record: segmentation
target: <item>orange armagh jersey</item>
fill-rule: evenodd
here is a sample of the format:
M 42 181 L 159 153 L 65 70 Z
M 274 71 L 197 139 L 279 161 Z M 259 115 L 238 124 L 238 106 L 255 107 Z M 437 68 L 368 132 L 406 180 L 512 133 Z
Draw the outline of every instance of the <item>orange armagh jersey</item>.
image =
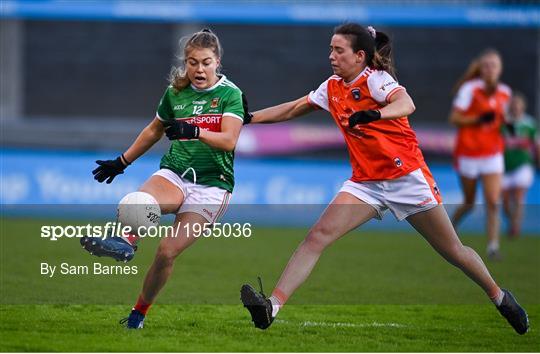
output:
M 387 105 L 391 96 L 400 90 L 404 90 L 391 75 L 384 71 L 366 68 L 352 82 L 347 83 L 337 75 L 331 77 L 321 84 L 317 90 L 311 92 L 308 96 L 309 103 L 330 112 L 344 136 L 348 150 L 353 171 L 352 182 L 384 180 L 399 178 L 425 165 L 425 163 L 414 132 L 409 125 L 407 117 L 389 120 L 380 120 L 357 126 L 351 129 L 348 125 L 348 118 L 354 112 L 364 110 L 379 109 Z
M 470 116 L 472 121 L 480 116 L 491 111 L 495 112 L 495 120 L 490 123 L 464 126 L 459 128 L 455 148 L 455 156 L 480 157 L 488 156 L 503 152 L 504 147 L 503 138 L 500 132 L 501 125 L 504 121 L 504 117 L 511 95 L 511 90 L 507 85 L 500 83 L 495 91 L 492 95 L 488 95 L 485 90 L 485 84 L 483 80 L 479 79 L 473 79 L 464 83 L 458 91 L 453 103 L 453 108 L 465 116 Z

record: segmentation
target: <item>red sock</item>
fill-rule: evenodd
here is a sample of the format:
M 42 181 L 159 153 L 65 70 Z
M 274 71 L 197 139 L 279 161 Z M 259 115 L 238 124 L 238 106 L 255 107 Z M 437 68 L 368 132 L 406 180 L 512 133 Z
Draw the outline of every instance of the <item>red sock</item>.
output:
M 502 302 L 504 295 L 504 294 L 500 288 L 498 287 L 495 288 L 488 292 L 488 295 L 490 299 L 496 306 L 500 306 L 500 305 Z
M 272 292 L 272 296 L 276 298 L 279 302 L 282 307 L 286 302 L 287 301 L 289 296 L 287 296 L 284 292 L 277 288 Z
M 133 234 L 126 233 L 122 235 L 122 238 L 130 244 L 130 245 L 135 246 L 137 242 L 139 239 L 139 237 Z
M 142 295 L 139 295 L 137 302 L 134 307 L 134 309 L 140 312 L 145 316 L 149 309 L 152 304 L 150 303 L 145 302 L 142 297 Z

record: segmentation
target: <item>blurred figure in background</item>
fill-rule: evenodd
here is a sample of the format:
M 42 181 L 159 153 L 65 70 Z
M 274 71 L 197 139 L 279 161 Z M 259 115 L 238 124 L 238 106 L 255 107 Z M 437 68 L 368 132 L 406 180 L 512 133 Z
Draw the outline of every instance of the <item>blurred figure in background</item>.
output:
M 473 209 L 475 202 L 478 181 L 482 181 L 487 215 L 486 227 L 488 239 L 487 252 L 488 257 L 493 260 L 501 260 L 499 248 L 500 223 L 498 215 L 502 180 L 504 169 L 503 151 L 504 147 L 503 137 L 500 131 L 511 95 L 510 87 L 498 81 L 502 72 L 502 61 L 498 52 L 492 48 L 481 53 L 479 57 L 473 60 L 465 74 L 456 86 L 457 91 L 450 117 L 450 122 L 458 127 L 457 139 L 454 154 L 455 166 L 460 177 L 464 198 L 463 203 L 458 207 L 453 216 L 452 221 L 455 228 L 465 215 Z
M 507 123 L 503 128 L 505 143 L 504 161 L 505 163 L 505 174 L 503 180 L 503 200 L 504 212 L 509 221 L 508 234 L 511 238 L 518 238 L 521 231 L 521 221 L 523 217 L 523 207 L 527 190 L 532 185 L 534 177 L 534 151 L 536 146 L 536 157 L 540 158 L 540 144 L 538 144 L 537 128 L 534 119 L 526 113 L 527 104 L 525 96 L 521 93 L 514 93 L 510 105 Z

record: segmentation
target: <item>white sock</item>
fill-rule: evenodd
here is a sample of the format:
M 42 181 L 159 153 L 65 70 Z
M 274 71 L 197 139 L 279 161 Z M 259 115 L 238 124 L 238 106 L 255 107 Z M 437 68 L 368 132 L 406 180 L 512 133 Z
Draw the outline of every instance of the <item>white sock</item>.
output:
M 497 241 L 491 241 L 488 243 L 487 250 L 489 252 L 498 251 L 499 249 L 499 242 Z
M 500 306 L 504 297 L 504 293 L 503 291 L 499 289 L 499 292 L 497 296 L 493 298 L 491 298 L 491 300 L 497 307 Z
M 272 296 L 268 299 L 271 301 L 272 305 L 272 316 L 274 319 L 277 315 L 277 314 L 282 306 L 278 299 L 274 296 Z

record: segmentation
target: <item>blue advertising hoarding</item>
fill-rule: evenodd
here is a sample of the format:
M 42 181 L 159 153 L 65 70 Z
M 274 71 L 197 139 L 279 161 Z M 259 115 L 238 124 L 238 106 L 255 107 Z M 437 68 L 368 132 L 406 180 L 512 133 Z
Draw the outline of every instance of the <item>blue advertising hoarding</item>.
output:
M 335 2 L 319 1 L 259 1 L 255 2 L 237 1 L 132 1 L 121 0 L 112 1 L 96 0 L 84 2 L 76 1 L 44 0 L 2 0 L 1 5 L 1 18 L 12 18 L 68 20 L 150 21 L 169 22 L 201 22 L 257 24 L 332 24 L 348 21 L 359 21 L 365 23 L 404 26 L 459 26 L 464 27 L 501 26 L 534 27 L 540 26 L 540 5 L 510 5 L 485 2 L 458 2 L 453 4 L 430 2 L 368 2 L 346 1 Z
M 114 153 L 68 152 L 6 149 L 2 151 L 1 172 L 1 201 L 5 213 L 16 211 L 20 215 L 42 205 L 107 205 L 103 212 L 114 213 L 115 206 L 124 195 L 137 189 L 159 166 L 160 155 L 144 156 L 126 170 L 126 174 L 118 176 L 112 184 L 98 183 L 93 180 L 91 172 L 95 167 L 95 160 L 112 158 Z M 226 218 L 239 218 L 244 219 L 258 215 L 258 222 L 269 225 L 310 226 L 351 174 L 350 166 L 346 161 L 334 162 L 306 160 L 249 159 L 237 159 L 235 166 L 236 185 Z M 441 191 L 447 210 L 461 202 L 461 192 L 456 174 L 449 165 L 430 165 L 431 170 Z M 523 232 L 539 234 L 540 220 L 532 214 L 537 214 L 540 207 L 540 184 L 537 177 L 527 196 L 527 207 Z M 482 231 L 484 223 L 484 207 L 478 206 L 473 214 L 467 218 L 463 226 L 465 230 Z M 406 222 L 397 223 L 391 215 L 387 214 L 382 222 L 372 221 L 369 226 L 379 228 L 403 228 L 407 226 Z M 272 213 L 272 218 L 263 212 L 254 212 L 251 206 L 256 206 Z M 479 190 L 477 203 L 482 205 L 482 194 Z M 294 211 L 299 211 L 302 217 L 292 216 Z M 293 210 L 298 205 L 301 210 Z

